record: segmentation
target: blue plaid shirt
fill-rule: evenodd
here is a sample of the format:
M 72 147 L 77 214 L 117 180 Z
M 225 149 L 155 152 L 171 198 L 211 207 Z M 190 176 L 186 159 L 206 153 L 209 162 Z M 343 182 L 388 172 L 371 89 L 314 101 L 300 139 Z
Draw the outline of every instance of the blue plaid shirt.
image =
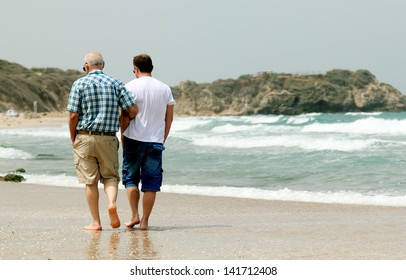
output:
M 117 132 L 119 129 L 119 117 L 120 107 L 126 109 L 135 105 L 136 101 L 126 89 L 122 82 L 106 75 L 100 70 L 96 70 L 91 72 L 86 76 L 79 79 L 74 82 L 71 89 L 66 110 L 70 112 L 75 112 L 79 114 L 79 120 L 76 130 L 88 130 L 102 132 Z

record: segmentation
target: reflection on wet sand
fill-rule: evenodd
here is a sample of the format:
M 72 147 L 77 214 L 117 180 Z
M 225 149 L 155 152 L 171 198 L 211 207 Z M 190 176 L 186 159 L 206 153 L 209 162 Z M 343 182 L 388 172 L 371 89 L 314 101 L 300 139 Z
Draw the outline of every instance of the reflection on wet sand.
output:
M 130 245 L 131 244 L 128 256 L 128 260 L 129 259 L 145 260 L 156 259 L 157 255 L 157 254 L 149 237 L 149 235 L 148 231 L 142 230 L 128 230 L 128 236 L 129 234 L 131 241 Z
M 99 245 L 101 233 L 101 231 L 86 231 L 91 237 L 88 248 L 86 256 L 87 256 L 87 259 L 100 259 L 99 252 Z
M 135 230 L 125 229 L 127 230 L 113 231 L 115 232 L 107 231 L 86 231 L 90 234 L 89 246 L 88 246 L 85 254 L 87 259 L 97 260 L 98 259 L 107 259 L 116 260 L 123 259 L 148 260 L 157 258 L 157 254 L 149 237 L 148 231 Z
M 113 232 L 110 237 L 109 244 L 109 249 L 108 247 L 109 255 L 109 259 L 115 260 L 118 259 L 118 247 L 120 239 L 120 233 L 118 232 Z

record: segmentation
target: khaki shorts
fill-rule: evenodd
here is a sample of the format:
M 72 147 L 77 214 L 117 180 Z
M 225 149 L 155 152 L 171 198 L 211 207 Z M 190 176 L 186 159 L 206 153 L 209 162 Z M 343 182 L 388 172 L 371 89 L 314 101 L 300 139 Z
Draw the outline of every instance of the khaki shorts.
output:
M 100 180 L 102 183 L 106 183 L 107 181 L 112 180 L 119 182 L 120 178 L 118 170 L 119 166 L 118 152 L 119 144 L 118 140 L 116 136 L 87 135 L 77 134 L 73 147 L 74 153 L 74 162 L 79 182 L 86 184 L 93 184 Z

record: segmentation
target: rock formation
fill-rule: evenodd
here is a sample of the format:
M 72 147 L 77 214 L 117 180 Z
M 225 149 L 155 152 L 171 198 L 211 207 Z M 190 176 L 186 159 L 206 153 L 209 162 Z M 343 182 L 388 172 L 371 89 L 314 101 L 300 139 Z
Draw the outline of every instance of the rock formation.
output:
M 177 103 L 175 109 L 177 114 L 182 115 L 235 115 L 258 114 L 285 114 L 289 115 L 316 112 L 332 113 L 343 112 L 406 111 L 406 97 L 402 95 L 400 91 L 387 84 L 381 83 L 367 70 L 350 71 L 346 70 L 332 70 L 323 75 L 304 75 L 282 74 L 267 72 L 260 73 L 256 75 L 244 75 L 235 80 L 231 79 L 225 80 L 218 80 L 212 83 L 200 84 L 189 81 L 183 82 L 178 86 L 173 88 L 173 93 Z

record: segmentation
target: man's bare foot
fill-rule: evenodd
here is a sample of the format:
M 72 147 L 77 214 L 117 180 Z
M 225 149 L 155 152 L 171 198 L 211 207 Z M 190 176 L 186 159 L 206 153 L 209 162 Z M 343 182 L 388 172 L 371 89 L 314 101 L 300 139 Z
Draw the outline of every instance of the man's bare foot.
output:
M 101 231 L 102 229 L 101 225 L 93 224 L 93 223 L 89 225 L 84 227 L 83 229 L 88 230 Z
M 136 225 L 141 223 L 140 222 L 139 217 L 138 219 L 132 220 L 129 222 L 125 223 L 125 226 L 131 228 L 132 228 Z
M 112 207 L 108 209 L 110 220 L 110 224 L 112 228 L 119 228 L 120 226 L 120 220 L 118 216 L 116 207 Z
M 148 230 L 148 221 L 142 220 L 141 221 L 140 226 L 140 230 Z

